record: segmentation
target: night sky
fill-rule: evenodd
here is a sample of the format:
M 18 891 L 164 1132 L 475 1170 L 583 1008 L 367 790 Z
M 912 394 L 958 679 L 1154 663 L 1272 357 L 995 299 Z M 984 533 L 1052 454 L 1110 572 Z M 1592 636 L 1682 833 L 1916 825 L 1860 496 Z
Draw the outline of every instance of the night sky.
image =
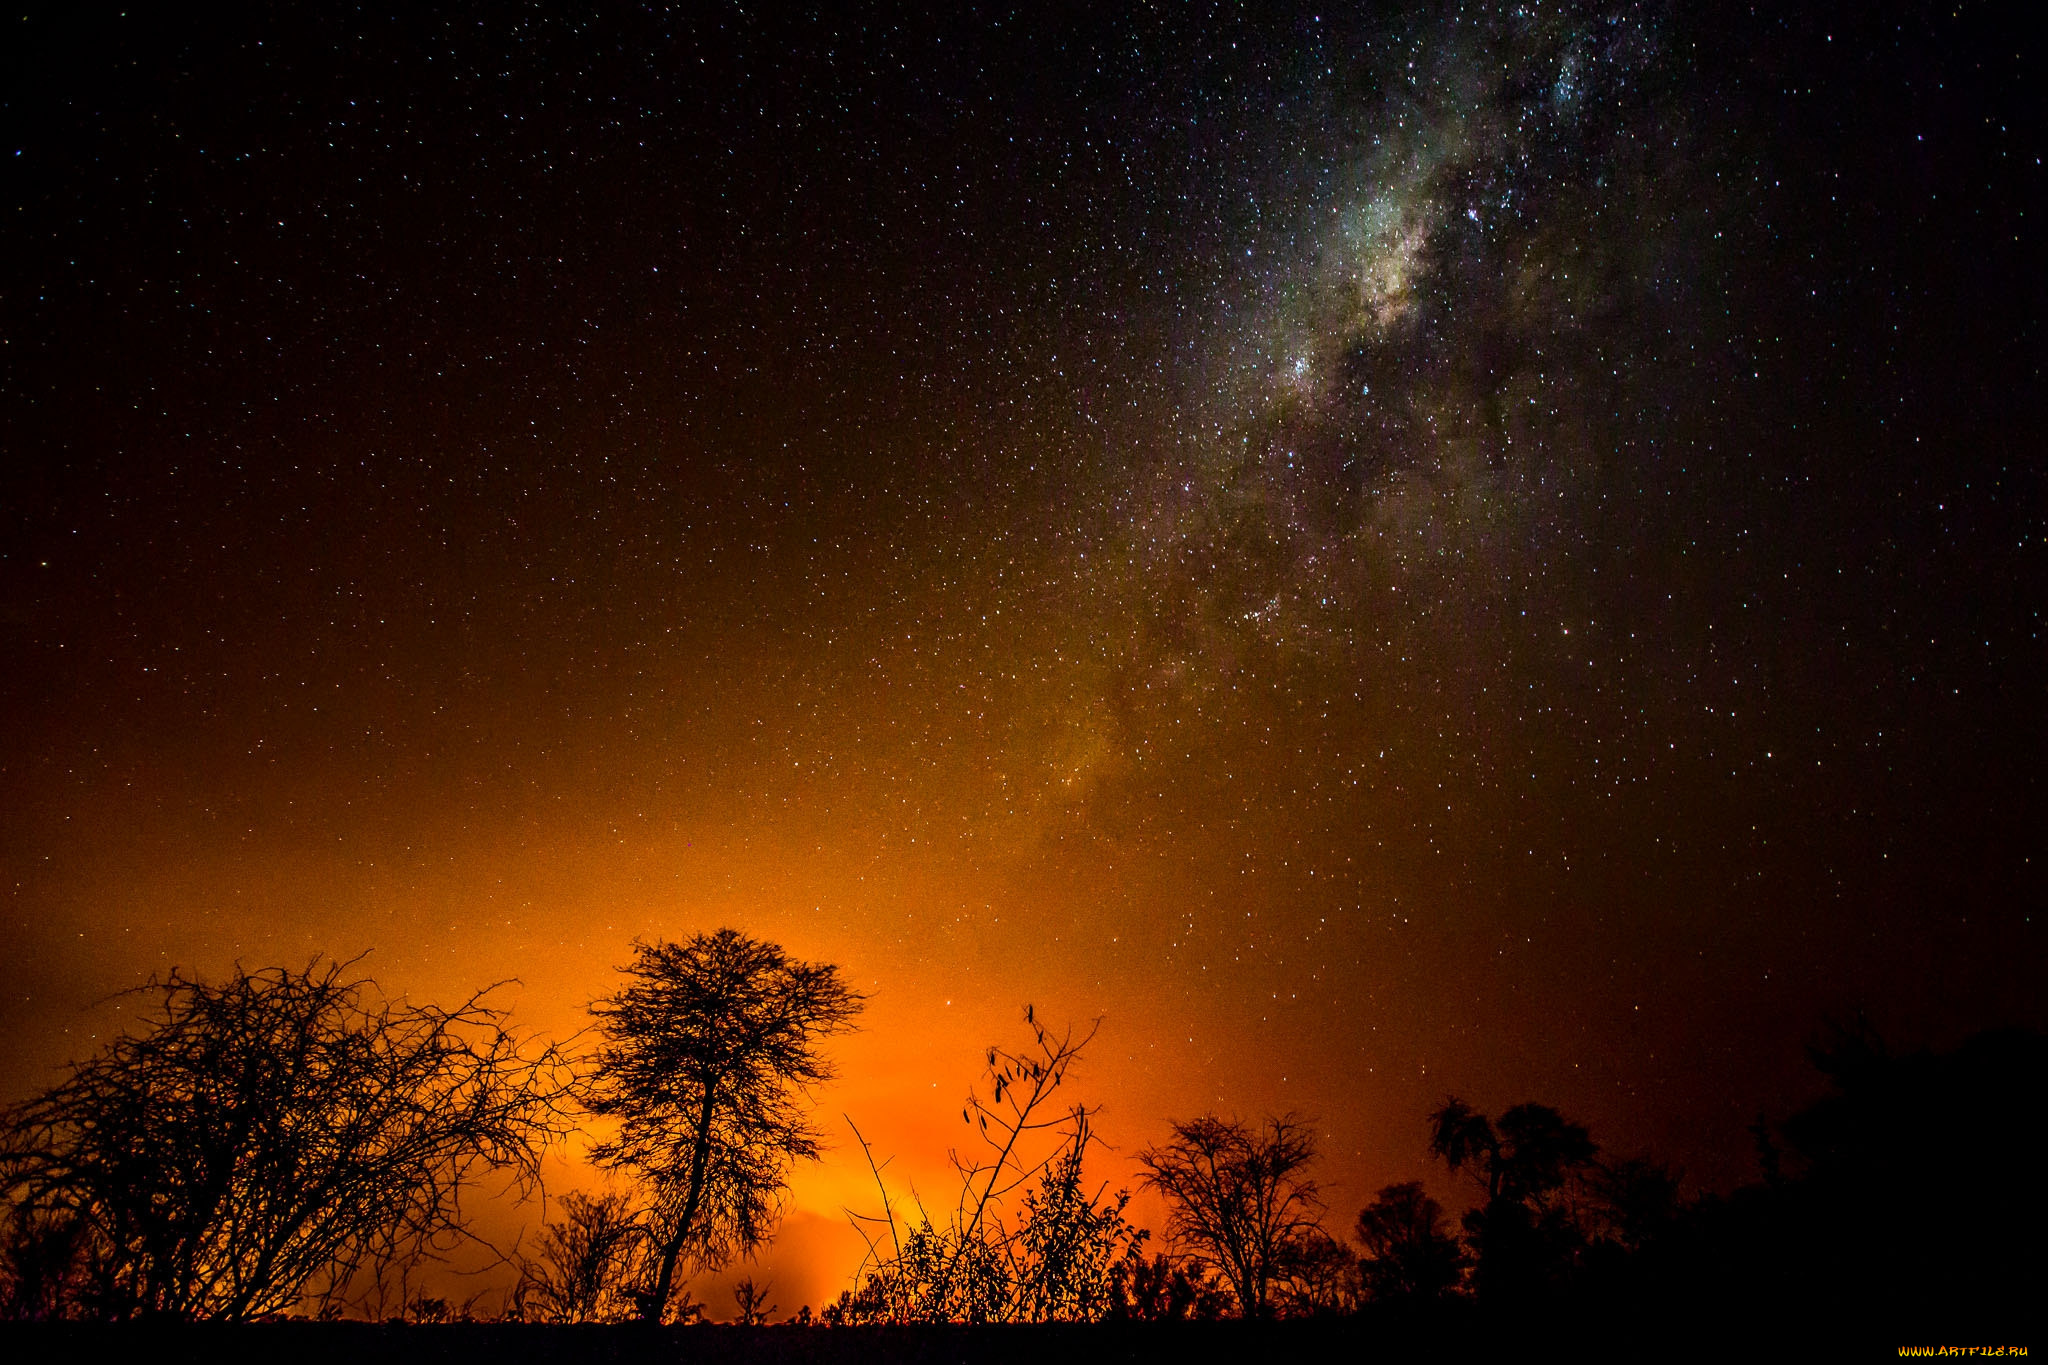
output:
M 357 954 L 388 990 L 448 1002 L 492 981 L 526 1027 L 566 1037 L 640 937 L 736 926 L 843 968 L 873 1000 L 820 1112 L 838 1136 L 767 1258 L 784 1308 L 837 1294 L 854 1266 L 840 1206 L 867 1198 L 842 1112 L 933 1193 L 983 1044 L 1022 1039 L 1018 1009 L 1104 1025 L 1076 1082 L 1121 1161 L 1194 1113 L 1313 1115 L 1336 1229 L 1382 1184 L 1430 1174 L 1422 1115 L 1445 1097 L 1558 1105 L 1610 1149 L 1682 1163 L 1693 1191 L 1755 1178 L 1747 1125 L 1816 1091 L 1802 1048 L 1829 1021 L 1865 1013 L 1900 1046 L 1944 1046 L 1993 1023 L 2043 1023 L 2047 709 L 2042 69 L 2017 5 L 1388 4 L 617 9 L 587 20 L 505 6 L 134 13 L 37 4 L 7 12 L 0 65 L 0 1092 L 19 1099 L 121 1022 L 106 996 L 175 965 L 202 973 Z

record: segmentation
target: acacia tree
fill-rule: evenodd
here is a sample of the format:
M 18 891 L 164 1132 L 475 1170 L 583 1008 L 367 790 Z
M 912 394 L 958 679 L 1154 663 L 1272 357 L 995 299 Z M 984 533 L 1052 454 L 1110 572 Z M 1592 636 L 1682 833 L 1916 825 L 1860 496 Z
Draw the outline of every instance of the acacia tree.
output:
M 1285 1272 L 1290 1246 L 1320 1231 L 1317 1186 L 1305 1176 L 1316 1155 L 1313 1131 L 1294 1115 L 1268 1119 L 1262 1130 L 1209 1114 L 1174 1126 L 1170 1142 L 1138 1153 L 1148 1184 L 1165 1195 L 1169 1206 L 1168 1238 L 1199 1264 L 1213 1267 L 1235 1294 L 1243 1317 L 1268 1318 L 1274 1309 L 1273 1285 Z
M 595 1160 L 638 1178 L 650 1198 L 642 1218 L 651 1264 L 637 1294 L 639 1317 L 658 1323 L 668 1312 L 685 1255 L 697 1269 L 719 1269 L 764 1241 L 785 1194 L 791 1164 L 818 1157 L 820 1135 L 808 1122 L 799 1101 L 834 1072 L 818 1046 L 823 1038 L 850 1030 L 864 999 L 845 985 L 836 966 L 793 961 L 778 947 L 727 928 L 678 942 L 637 943 L 624 988 L 591 1006 L 602 1041 L 584 1101 L 590 1113 L 619 1121 L 618 1135 L 592 1149 Z
M 462 1195 L 492 1171 L 530 1188 L 544 1147 L 563 1132 L 559 1064 L 551 1051 L 529 1056 L 480 994 L 452 1010 L 390 1003 L 339 964 L 314 961 L 304 970 L 236 971 L 217 985 L 173 973 L 141 989 L 157 1008 L 60 1084 L 3 1114 L 0 1177 L 19 1243 L 44 1252 L 31 1286 L 16 1263 L 11 1306 L 36 1315 L 241 1320 L 296 1309 L 310 1297 L 331 1312 L 364 1272 L 446 1249 L 462 1237 Z

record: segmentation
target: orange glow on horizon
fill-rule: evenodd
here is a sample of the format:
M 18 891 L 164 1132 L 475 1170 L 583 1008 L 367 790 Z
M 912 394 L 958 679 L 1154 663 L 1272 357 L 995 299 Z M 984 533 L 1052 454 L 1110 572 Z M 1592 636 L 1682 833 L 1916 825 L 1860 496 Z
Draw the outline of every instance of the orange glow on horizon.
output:
M 1121 1188 L 1176 1119 L 1299 1115 L 1317 1131 L 1328 1230 L 1341 1236 L 1384 1185 L 1420 1180 L 1456 1219 L 1472 1194 L 1428 1156 L 1424 1117 L 1454 1094 L 1489 1115 L 1533 1101 L 1585 1126 L 1604 1153 L 1683 1167 L 1689 1196 L 1757 1176 L 1752 1124 L 1816 1093 L 1803 1045 L 1827 1019 L 1868 1016 L 1901 1047 L 1943 1048 L 1987 1026 L 2043 1022 L 2048 493 L 2037 410 L 2040 167 L 2011 152 L 2039 95 L 1992 7 L 1938 7 L 1858 43 L 1814 18 L 1581 5 L 941 7 L 885 25 L 838 6 L 627 6 L 606 22 L 271 5 L 217 24 L 192 7 L 23 7 L 0 255 L 0 1103 L 38 1092 L 133 1018 L 119 994 L 156 976 L 353 959 L 390 994 L 450 1005 L 490 987 L 519 1029 L 573 1046 L 634 943 L 731 927 L 841 970 L 869 1004 L 815 1110 L 831 1151 L 792 1175 L 788 1218 L 760 1260 L 695 1287 L 717 1316 L 737 1274 L 768 1280 L 784 1314 L 848 1289 L 876 1193 L 846 1120 L 888 1161 L 890 1188 L 950 1206 L 962 1098 L 1028 1003 L 1053 1025 L 1101 1023 L 1071 1096 L 1100 1110 L 1094 1179 Z M 540 1214 L 485 1201 L 478 1228 L 505 1247 Z M 573 1147 L 547 1164 L 558 1193 L 600 1181 Z

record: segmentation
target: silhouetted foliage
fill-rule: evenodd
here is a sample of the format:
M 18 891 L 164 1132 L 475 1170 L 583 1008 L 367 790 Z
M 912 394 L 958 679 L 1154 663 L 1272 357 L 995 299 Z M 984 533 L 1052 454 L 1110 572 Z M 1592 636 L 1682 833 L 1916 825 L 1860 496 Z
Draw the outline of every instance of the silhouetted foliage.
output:
M 1562 1117 L 1554 1108 L 1535 1104 L 1517 1104 L 1502 1115 L 1497 1125 L 1453 1096 L 1431 1116 L 1431 1152 L 1444 1160 L 1453 1172 L 1467 1171 L 1479 1181 L 1489 1203 L 1500 1198 L 1533 1206 L 1549 1201 L 1573 1174 L 1591 1162 L 1597 1150 L 1585 1128 Z
M 767 1325 L 778 1306 L 767 1302 L 772 1283 L 757 1287 L 750 1276 L 738 1281 L 734 1287 L 734 1295 L 737 1314 L 735 1321 L 737 1325 L 751 1327 Z
M 844 983 L 836 966 L 793 961 L 778 947 L 727 929 L 676 943 L 637 943 L 627 986 L 592 1006 L 603 1041 L 585 1103 L 591 1113 L 620 1121 L 618 1136 L 593 1148 L 595 1160 L 638 1178 L 649 1198 L 639 1220 L 648 1240 L 647 1276 L 635 1289 L 639 1316 L 648 1321 L 676 1320 L 677 1271 L 686 1256 L 694 1269 L 716 1269 L 759 1246 L 779 1211 L 791 1163 L 818 1157 L 820 1136 L 807 1121 L 798 1100 L 834 1073 L 818 1047 L 822 1038 L 849 1030 L 864 1001 Z
M 1229 1291 L 1202 1268 L 1162 1253 L 1148 1258 L 1134 1254 L 1118 1261 L 1115 1276 L 1115 1297 L 1109 1316 L 1119 1320 L 1150 1321 L 1214 1320 L 1226 1316 L 1235 1305 Z
M 525 1265 L 506 1315 L 528 1321 L 562 1323 L 614 1322 L 634 1316 L 637 1307 L 631 1289 L 642 1281 L 647 1239 L 625 1194 L 609 1193 L 595 1198 L 572 1192 L 558 1202 L 562 1217 L 550 1221 L 542 1231 L 539 1256 Z
M 1829 1081 L 1829 1093 L 1778 1124 L 1753 1124 L 1764 1179 L 1726 1194 L 1683 1201 L 1676 1172 L 1651 1161 L 1538 1161 L 1536 1169 L 1571 1173 L 1546 1196 L 1519 1207 L 1540 1209 L 1518 1231 L 1569 1213 L 1577 1243 L 1538 1245 L 1544 1276 L 1523 1276 L 1520 1295 L 1495 1293 L 1488 1302 L 1517 1311 L 1543 1297 L 1590 1320 L 1690 1321 L 1750 1332 L 1806 1323 L 1855 1324 L 1886 1339 L 2022 1332 L 2047 1272 L 2037 1231 L 2048 1216 L 2048 1177 L 2037 1162 L 2008 1159 L 2037 1145 L 2048 1103 L 2048 1043 L 2036 1032 L 2014 1030 L 1978 1035 L 1951 1053 L 1894 1055 L 1867 1026 L 1841 1030 L 1812 1049 L 1813 1062 Z M 1463 1115 L 1453 1111 L 1450 1133 L 1474 1131 Z M 1542 1189 L 1546 1177 L 1503 1188 Z M 1475 1239 L 1484 1257 L 1500 1246 Z
M 1069 1142 L 1023 1199 L 1023 1215 L 1016 1239 L 1017 1320 L 1032 1322 L 1086 1322 L 1106 1317 L 1115 1301 L 1116 1266 L 1135 1254 L 1147 1235 L 1124 1219 L 1130 1195 L 1123 1190 L 1105 1199 L 1103 1188 L 1089 1193 L 1083 1185 L 1083 1162 L 1091 1137 L 1086 1114 L 1076 1116 Z
M 4 1246 L 0 1246 L 0 1316 L 13 1321 L 42 1321 L 74 1316 L 102 1295 L 83 1279 L 97 1269 L 84 1254 L 89 1231 L 86 1219 L 67 1208 L 40 1207 L 24 1199 L 9 1208 Z
M 1027 1007 L 1024 1019 L 1033 1032 L 1033 1047 L 1019 1054 L 992 1047 L 987 1054 L 988 1095 L 971 1090 L 962 1115 L 977 1143 L 970 1155 L 952 1154 L 962 1184 L 956 1207 L 942 1225 L 915 1199 L 916 1216 L 900 1219 L 873 1157 L 884 1213 L 855 1221 L 870 1241 L 857 1286 L 826 1311 L 832 1323 L 1079 1322 L 1109 1317 L 1119 1305 L 1118 1286 L 1146 1235 L 1123 1218 L 1129 1193 L 1088 1192 L 1082 1176 L 1086 1154 L 1095 1141 L 1087 1107 L 1076 1104 L 1052 1113 L 1054 1097 L 1094 1031 L 1076 1041 L 1070 1032 L 1056 1036 Z M 1018 1202 L 1014 1227 L 1007 1215 L 1012 1197 Z
M 1895 1055 L 1868 1027 L 1840 1030 L 1811 1051 L 1830 1091 L 1782 1122 L 1753 1125 L 1764 1183 L 1687 1202 L 1678 1171 L 1649 1159 L 1603 1159 L 1586 1129 L 1544 1105 L 1520 1104 L 1491 1119 L 1452 1097 L 1429 1117 L 1429 1151 L 1477 1189 L 1461 1243 L 1420 1183 L 1387 1185 L 1357 1217 L 1358 1252 L 1320 1227 L 1312 1130 L 1291 1115 L 1255 1128 L 1207 1115 L 1138 1157 L 1168 1206 L 1170 1251 L 1148 1258 L 1127 1201 L 1083 1177 L 1096 1138 L 1089 1107 L 1064 1103 L 1062 1087 L 1093 1035 L 1053 1034 L 1028 1009 L 1029 1047 L 988 1050 L 986 1079 L 961 1110 L 975 1141 L 953 1157 L 961 1193 L 943 1221 L 913 1198 L 906 1217 L 869 1156 L 883 1198 L 856 1286 L 817 1319 L 805 1308 L 790 1322 L 895 1325 L 1359 1317 L 1358 1324 L 1431 1333 L 1462 1324 L 1525 1332 L 1537 1307 L 1605 1323 L 1864 1321 L 1903 1335 L 1973 1326 L 2015 1330 L 2045 1275 L 2037 1231 L 2048 1218 L 2048 1166 L 2029 1160 L 2048 1107 L 2048 1041 L 2028 1030 L 1979 1035 L 1951 1053 Z M 523 1049 L 480 995 L 452 1011 L 391 1004 L 341 966 L 316 961 L 304 973 L 274 968 L 209 985 L 175 974 L 148 987 L 149 1015 L 43 1095 L 5 1111 L 0 1153 L 0 1313 L 17 1320 L 373 1315 L 395 1325 L 472 1323 L 478 1301 L 418 1289 L 409 1271 L 463 1242 L 462 1197 L 495 1170 L 519 1193 L 532 1187 L 543 1148 L 564 1131 L 565 1068 L 552 1050 Z M 581 1097 L 591 1112 L 621 1125 L 597 1157 L 640 1178 L 639 1192 L 562 1198 L 504 1307 L 508 1322 L 573 1323 L 701 1319 L 677 1272 L 727 1264 L 766 1237 L 792 1162 L 819 1150 L 798 1102 L 830 1073 L 817 1048 L 861 1008 L 834 968 L 792 962 L 774 947 L 726 930 L 678 945 L 638 945 L 625 988 L 595 1005 L 603 1044 Z M 758 1330 L 773 1319 L 768 1286 L 744 1279 L 733 1290 L 739 1325 Z
M 304 970 L 241 971 L 214 985 L 174 972 L 137 993 L 156 998 L 153 1012 L 50 1090 L 5 1112 L 0 1170 L 9 1207 L 6 1301 L 18 1317 L 246 1319 L 313 1306 L 333 1315 L 353 1286 L 409 1259 L 444 1253 L 463 1237 L 462 1196 L 487 1174 L 498 1171 L 523 1190 L 537 1179 L 540 1152 L 561 1133 L 560 1070 L 551 1052 L 529 1057 L 480 995 L 452 1010 L 389 1003 L 369 981 L 317 960 Z
M 1829 1093 L 1764 1134 L 1780 1153 L 1777 1180 L 1705 1203 L 1680 1231 L 1672 1278 L 1695 1276 L 1725 1301 L 1759 1306 L 1759 1311 L 1853 1315 L 1920 1329 L 2025 1325 L 2048 1273 L 2039 1232 L 2048 1220 L 2048 1171 L 2024 1155 L 2038 1148 L 2048 1112 L 2048 1039 L 2030 1030 L 2008 1030 L 1976 1035 L 1951 1053 L 1894 1055 L 1867 1026 L 1840 1029 L 1810 1050 L 1813 1062 L 1829 1081 Z
M 1496 1123 L 1453 1097 L 1430 1116 L 1430 1148 L 1452 1171 L 1470 1175 L 1483 1192 L 1484 1203 L 1464 1215 L 1463 1222 L 1473 1250 L 1473 1283 L 1482 1300 L 1524 1301 L 1560 1287 L 1569 1277 L 1586 1242 L 1570 1197 L 1572 1183 L 1593 1164 L 1598 1149 L 1585 1129 L 1547 1106 L 1524 1103 L 1506 1110 Z
M 1313 1132 L 1295 1116 L 1269 1119 L 1261 1130 L 1210 1115 L 1174 1125 L 1172 1140 L 1137 1154 L 1148 1183 L 1167 1197 L 1169 1214 L 1168 1237 L 1174 1248 L 1217 1273 L 1230 1288 L 1244 1317 L 1265 1318 L 1275 1310 L 1274 1285 L 1285 1273 L 1284 1258 L 1291 1240 L 1320 1232 L 1317 1188 L 1305 1173 L 1316 1157 Z
M 1358 1262 L 1363 1297 L 1373 1302 L 1415 1304 L 1437 1303 L 1460 1287 L 1470 1260 L 1446 1222 L 1443 1208 L 1416 1181 L 1382 1187 L 1373 1203 L 1360 1212 L 1355 1230 L 1363 1250 Z
M 411 1299 L 406 1305 L 401 1321 L 415 1325 L 432 1325 L 458 1320 L 459 1310 L 443 1297 L 422 1294 Z
M 1297 1232 L 1282 1242 L 1275 1255 L 1274 1309 L 1279 1315 L 1291 1317 L 1319 1317 L 1354 1312 L 1360 1303 L 1357 1255 L 1349 1246 L 1317 1226 Z

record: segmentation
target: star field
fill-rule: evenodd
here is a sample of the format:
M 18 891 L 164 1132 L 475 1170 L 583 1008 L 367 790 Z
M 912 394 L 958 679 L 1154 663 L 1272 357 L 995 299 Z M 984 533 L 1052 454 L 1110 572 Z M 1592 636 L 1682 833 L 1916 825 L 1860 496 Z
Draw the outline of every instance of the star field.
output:
M 1749 1176 L 1748 1122 L 1805 1094 L 1802 1042 L 1826 1017 L 1862 1010 L 1908 1041 L 2039 1019 L 2043 550 L 2039 60 L 2002 7 L 1817 6 L 1797 17 L 1674 3 L 1144 7 L 1124 14 L 621 8 L 591 19 L 456 6 L 406 16 L 10 17 L 0 189 L 0 677 L 4 1082 L 20 1094 L 107 1024 L 85 1006 L 174 963 L 198 970 L 361 953 L 387 986 L 433 998 L 516 976 L 521 1018 L 567 1035 L 633 939 L 734 924 L 845 967 L 875 1003 L 827 1104 L 938 1171 L 955 1096 L 1026 999 L 1047 1018 L 1107 1018 L 1085 1076 L 1124 1152 L 1201 1108 L 1316 1115 L 1337 1200 L 1426 1174 L 1420 1116 L 1445 1094 L 1557 1103 L 1614 1148 L 1670 1156 L 1708 1186 Z M 838 1214 L 862 1176 L 839 1152 L 798 1191 L 787 1295 L 837 1292 Z

